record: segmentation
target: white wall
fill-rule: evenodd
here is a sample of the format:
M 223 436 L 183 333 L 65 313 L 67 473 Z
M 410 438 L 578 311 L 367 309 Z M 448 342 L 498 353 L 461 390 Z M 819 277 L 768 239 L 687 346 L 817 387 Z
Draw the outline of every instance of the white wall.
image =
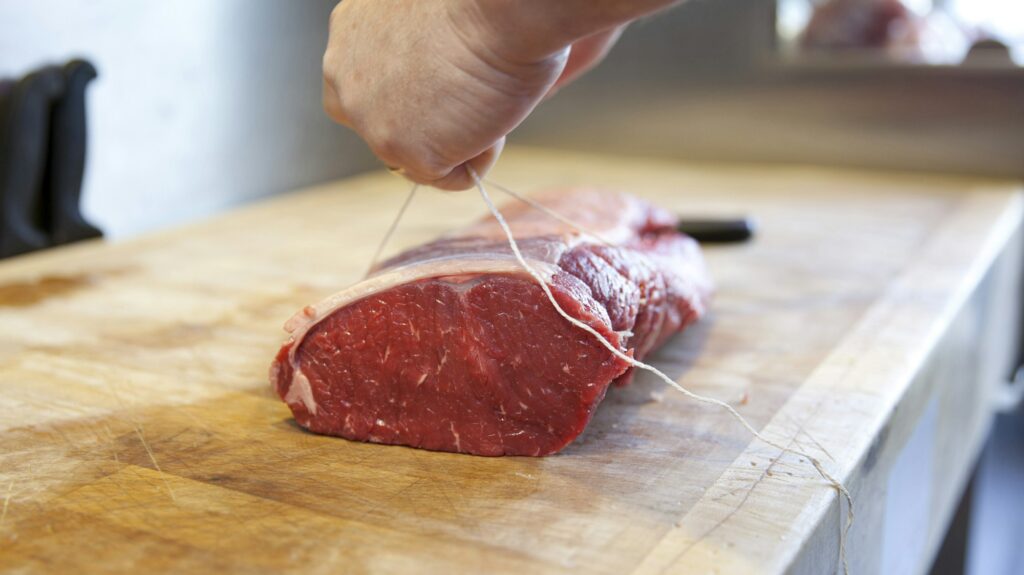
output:
M 179 0 L 168 2 L 129 0 L 0 0 L 0 77 L 15 77 L 42 63 L 60 63 L 76 55 L 93 61 L 101 74 L 89 91 L 89 142 L 84 203 L 87 214 L 111 236 L 123 236 L 203 216 L 247 200 L 344 175 L 375 165 L 359 140 L 324 117 L 320 102 L 320 62 L 332 0 L 277 1 L 273 0 Z

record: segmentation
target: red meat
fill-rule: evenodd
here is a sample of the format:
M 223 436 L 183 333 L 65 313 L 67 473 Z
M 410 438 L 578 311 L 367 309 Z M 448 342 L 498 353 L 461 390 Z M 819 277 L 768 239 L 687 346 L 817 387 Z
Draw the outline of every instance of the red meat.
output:
M 271 368 L 271 382 L 300 425 L 314 432 L 358 440 L 480 455 L 546 455 L 559 451 L 583 431 L 611 383 L 628 384 L 632 368 L 590 335 L 559 316 L 535 280 L 515 260 L 497 223 L 490 218 L 461 231 L 402 254 L 380 265 L 369 278 L 297 314 L 285 326 L 292 335 L 279 352 Z M 526 257 L 544 277 L 562 308 L 629 354 L 640 359 L 704 313 L 711 285 L 696 242 L 674 230 L 673 216 L 631 196 L 575 188 L 545 195 L 539 200 L 596 233 L 611 245 L 576 231 L 519 203 L 503 209 Z

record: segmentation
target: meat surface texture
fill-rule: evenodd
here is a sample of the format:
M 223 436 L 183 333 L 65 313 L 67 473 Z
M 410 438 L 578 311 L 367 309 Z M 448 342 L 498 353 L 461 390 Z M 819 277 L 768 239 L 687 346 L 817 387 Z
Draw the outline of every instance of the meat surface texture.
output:
M 379 264 L 369 278 L 300 311 L 284 327 L 291 335 L 271 365 L 270 380 L 300 425 L 314 432 L 363 441 L 481 455 L 549 455 L 571 443 L 584 429 L 611 384 L 627 385 L 634 369 L 590 334 L 560 317 L 537 282 L 517 263 L 497 222 L 492 217 Z M 543 277 L 561 307 L 631 356 L 641 359 L 704 313 L 712 287 L 696 242 L 674 230 L 674 216 L 629 195 L 586 189 L 549 191 L 534 198 L 597 235 L 582 234 L 521 202 L 502 208 L 527 260 Z

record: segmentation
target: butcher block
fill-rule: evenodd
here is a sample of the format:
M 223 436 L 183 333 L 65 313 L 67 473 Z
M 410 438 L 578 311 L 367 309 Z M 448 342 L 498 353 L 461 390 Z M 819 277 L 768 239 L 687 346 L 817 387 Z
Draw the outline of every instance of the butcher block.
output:
M 807 460 L 757 440 L 720 408 L 696 403 L 642 372 L 629 387 L 611 390 L 582 436 L 552 457 L 478 457 L 361 443 L 311 434 L 298 427 L 267 381 L 269 364 L 285 336 L 281 324 L 297 310 L 361 278 L 409 188 L 406 181 L 380 172 L 279 196 L 199 223 L 124 241 L 91 242 L 0 262 L 0 570 L 31 573 L 198 572 L 293 573 L 831 573 L 841 569 L 840 535 L 848 507 Z M 1015 182 L 787 167 L 698 165 L 513 148 L 490 177 L 520 193 L 579 183 L 627 191 L 687 217 L 755 217 L 759 232 L 751 243 L 704 246 L 717 291 L 708 316 L 654 354 L 651 361 L 689 390 L 729 402 L 770 441 L 813 456 L 852 491 L 855 519 L 845 543 L 851 573 L 923 573 L 934 557 L 992 421 L 994 400 L 1016 360 L 1022 207 L 1021 189 Z M 479 218 L 487 211 L 478 194 L 422 191 L 414 201 L 386 253 L 418 244 Z

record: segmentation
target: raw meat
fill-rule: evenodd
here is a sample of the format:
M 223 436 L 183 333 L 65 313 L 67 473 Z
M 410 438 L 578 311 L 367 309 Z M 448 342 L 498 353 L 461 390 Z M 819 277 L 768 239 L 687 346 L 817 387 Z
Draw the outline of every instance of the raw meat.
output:
M 559 451 L 583 431 L 611 383 L 628 384 L 633 367 L 607 350 L 597 339 L 559 316 L 535 280 L 515 261 L 503 232 L 491 217 L 456 233 L 408 251 L 378 266 L 369 278 L 297 313 L 284 327 L 291 334 L 270 369 L 271 382 L 300 425 L 314 432 L 365 441 L 481 455 L 547 455 Z M 519 202 L 503 209 L 525 256 L 544 277 L 563 309 L 636 358 L 641 358 L 703 314 L 712 288 L 697 243 L 674 230 L 674 216 L 632 196 L 587 189 L 553 191 L 535 198 L 599 235 L 608 244 L 574 230 Z

